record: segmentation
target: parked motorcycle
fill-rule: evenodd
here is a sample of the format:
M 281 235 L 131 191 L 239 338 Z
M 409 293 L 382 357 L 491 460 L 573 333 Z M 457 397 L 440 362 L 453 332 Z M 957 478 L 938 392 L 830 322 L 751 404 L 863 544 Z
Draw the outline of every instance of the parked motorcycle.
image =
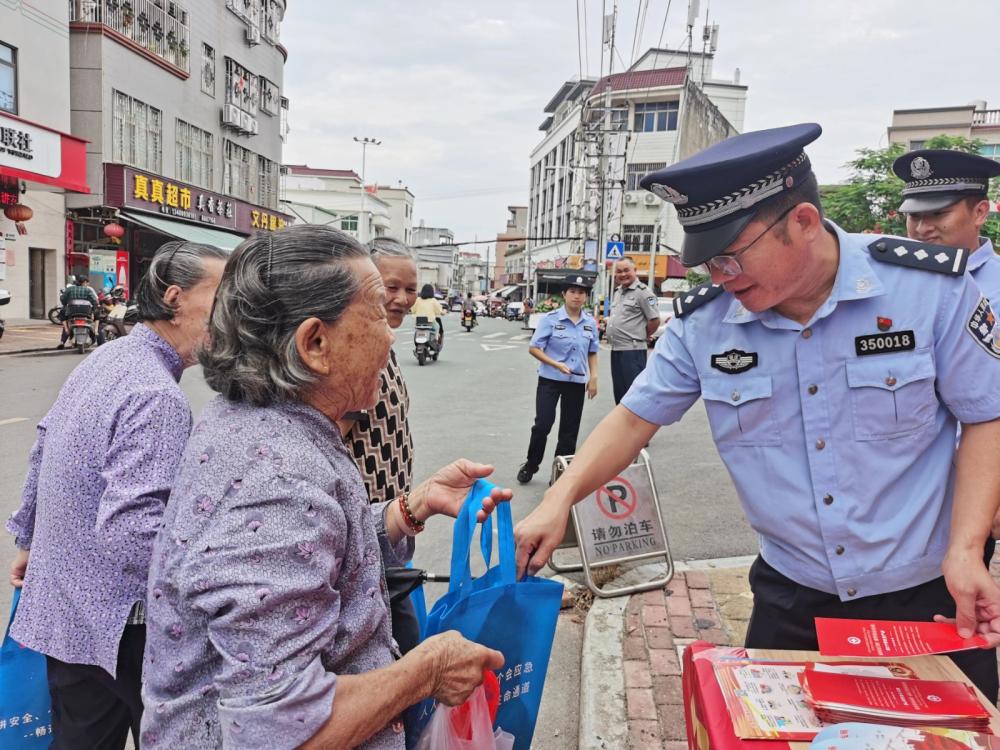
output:
M 426 317 L 417 315 L 414 333 L 414 353 L 420 366 L 424 365 L 428 357 L 435 362 L 438 358 L 442 347 L 442 343 L 438 335 L 438 326 Z
M 0 288 L 0 306 L 5 305 L 10 303 L 11 297 L 9 291 Z M 5 330 L 5 324 L 4 320 L 0 317 L 0 339 L 3 335 Z
M 462 324 L 465 328 L 467 332 L 471 332 L 472 328 L 477 325 L 477 321 L 475 316 L 473 312 L 469 310 L 463 312 Z
M 87 348 L 95 339 L 93 324 L 95 316 L 95 311 L 91 301 L 83 299 L 75 299 L 69 301 L 67 308 L 67 323 L 69 327 L 71 344 L 75 346 L 80 354 L 84 354 Z
M 138 321 L 138 309 L 136 305 L 127 305 L 122 301 L 112 300 L 111 304 L 105 304 L 103 313 L 98 324 L 98 343 L 104 343 L 114 340 L 128 334 Z

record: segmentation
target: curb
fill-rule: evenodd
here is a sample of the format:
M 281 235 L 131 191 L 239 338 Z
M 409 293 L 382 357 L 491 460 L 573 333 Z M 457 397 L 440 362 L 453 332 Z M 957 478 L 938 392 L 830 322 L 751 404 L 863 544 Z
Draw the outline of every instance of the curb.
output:
M 0 352 L 0 356 L 12 355 L 30 353 L 47 352 L 51 350 L 54 354 L 57 350 L 50 346 L 40 347 L 29 348 Z M 63 351 L 62 349 L 57 351 Z

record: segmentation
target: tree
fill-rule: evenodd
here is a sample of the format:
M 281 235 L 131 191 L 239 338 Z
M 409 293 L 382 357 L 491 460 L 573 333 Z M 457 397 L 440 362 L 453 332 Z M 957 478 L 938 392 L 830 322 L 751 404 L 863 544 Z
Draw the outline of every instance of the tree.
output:
M 689 269 L 687 272 L 685 277 L 688 284 L 688 288 L 691 289 L 704 283 L 710 281 L 710 276 L 706 274 L 701 273 L 694 269 Z
M 883 149 L 859 148 L 856 158 L 847 164 L 853 172 L 847 184 L 824 186 L 820 189 L 825 214 L 847 232 L 873 232 L 906 236 L 905 216 L 898 212 L 904 184 L 892 171 L 892 163 L 907 151 L 902 144 L 893 144 Z M 955 136 L 939 135 L 925 141 L 924 149 L 949 149 L 978 154 L 983 144 L 981 140 Z M 996 248 L 1000 236 L 1000 220 L 993 214 L 982 229 L 982 234 L 990 238 Z M 988 194 L 994 203 L 1000 195 L 1000 189 L 995 179 Z

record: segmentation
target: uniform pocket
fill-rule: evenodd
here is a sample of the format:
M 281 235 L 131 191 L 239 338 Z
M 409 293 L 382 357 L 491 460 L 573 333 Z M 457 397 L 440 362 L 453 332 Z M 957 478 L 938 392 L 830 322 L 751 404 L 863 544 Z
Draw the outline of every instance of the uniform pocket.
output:
M 930 351 L 926 349 L 912 352 L 888 355 L 875 355 L 846 363 L 847 380 L 851 396 L 855 439 L 870 440 L 902 437 L 923 429 L 934 421 L 939 401 L 934 390 L 935 376 L 934 362 Z
M 772 396 L 772 380 L 770 375 L 738 374 L 734 375 L 711 375 L 703 377 L 701 384 L 703 397 L 714 438 L 718 444 L 754 446 L 780 445 L 781 439 Z

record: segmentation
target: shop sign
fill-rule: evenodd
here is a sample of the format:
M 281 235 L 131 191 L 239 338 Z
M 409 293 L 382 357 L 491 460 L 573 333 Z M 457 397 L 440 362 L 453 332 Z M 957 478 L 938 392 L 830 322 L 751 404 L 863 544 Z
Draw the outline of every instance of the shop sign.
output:
M 60 135 L 55 132 L 30 125 L 22 121 L 0 116 L 0 165 L 31 172 L 49 177 L 58 177 L 62 171 L 61 156 L 62 158 Z

